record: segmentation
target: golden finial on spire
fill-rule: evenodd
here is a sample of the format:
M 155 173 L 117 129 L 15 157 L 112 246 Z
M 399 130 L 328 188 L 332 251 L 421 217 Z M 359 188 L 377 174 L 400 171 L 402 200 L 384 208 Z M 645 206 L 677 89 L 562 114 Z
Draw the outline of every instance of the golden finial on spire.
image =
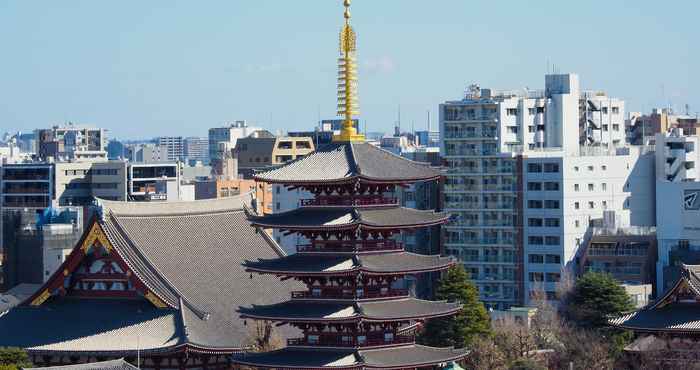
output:
M 334 141 L 364 141 L 364 135 L 358 134 L 354 124 L 353 117 L 359 114 L 359 107 L 357 95 L 357 68 L 355 55 L 356 49 L 356 34 L 350 23 L 351 14 L 349 8 L 351 4 L 351 0 L 344 0 L 345 11 L 344 12 L 345 23 L 340 34 L 340 57 L 338 60 L 338 115 L 344 117 L 343 123 L 340 135 L 334 136 Z

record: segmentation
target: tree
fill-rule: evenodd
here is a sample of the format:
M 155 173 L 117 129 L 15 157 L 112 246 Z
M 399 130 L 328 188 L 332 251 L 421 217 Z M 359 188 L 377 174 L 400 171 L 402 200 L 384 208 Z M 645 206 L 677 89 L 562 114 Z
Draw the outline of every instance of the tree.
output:
M 250 351 L 255 352 L 266 352 L 281 348 L 283 347 L 283 342 L 279 335 L 274 330 L 272 322 L 259 320 L 255 320 L 249 330 L 247 342 Z
M 590 272 L 577 279 L 573 288 L 567 300 L 568 305 L 567 309 L 569 317 L 580 326 L 591 328 L 602 328 L 607 326 L 608 317 L 613 316 L 618 316 L 635 308 L 629 296 L 624 289 L 611 275 L 600 273 Z
M 21 349 L 17 348 L 0 348 L 0 370 L 14 370 L 26 367 L 31 367 L 32 363 L 29 361 L 29 357 L 27 353 Z
M 530 359 L 523 358 L 515 361 L 510 367 L 509 370 L 547 370 L 547 368 L 534 360 Z
M 431 346 L 444 347 L 450 346 L 461 348 L 468 346 L 477 338 L 491 334 L 489 315 L 479 297 L 478 289 L 469 279 L 467 274 L 462 265 L 455 265 L 448 270 L 446 274 L 440 281 L 436 293 L 436 299 L 451 302 L 459 302 L 463 304 L 463 308 L 456 316 L 432 319 L 427 322 L 419 339 L 420 342 Z

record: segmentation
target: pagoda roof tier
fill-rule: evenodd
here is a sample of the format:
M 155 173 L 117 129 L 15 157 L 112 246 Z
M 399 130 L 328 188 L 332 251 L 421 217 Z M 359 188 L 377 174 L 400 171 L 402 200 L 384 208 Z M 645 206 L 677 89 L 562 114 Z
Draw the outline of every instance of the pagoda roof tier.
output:
M 423 319 L 451 315 L 456 313 L 463 307 L 458 303 L 449 303 L 442 301 L 429 301 L 412 298 L 400 298 L 380 301 L 357 301 L 353 302 L 327 301 L 293 300 L 271 305 L 256 305 L 252 307 L 242 307 L 238 310 L 242 317 L 254 319 L 288 322 L 355 322 L 359 320 L 380 322 L 389 321 L 403 321 Z
M 366 350 L 356 350 L 350 349 L 346 350 L 313 348 L 302 348 L 288 347 L 280 350 L 264 353 L 242 353 L 234 356 L 234 363 L 259 368 L 312 369 L 398 369 L 427 367 L 442 363 L 462 360 L 468 355 L 468 351 L 464 349 L 442 348 L 433 348 L 415 344 L 405 346 Z
M 254 178 L 258 181 L 291 185 L 318 184 L 337 184 L 352 183 L 357 181 L 369 183 L 411 183 L 437 179 L 441 176 L 440 172 L 423 163 L 412 161 L 365 142 L 339 142 L 321 146 L 315 151 L 303 157 L 278 168 L 257 174 Z
M 609 325 L 640 332 L 683 333 L 700 333 L 700 265 L 681 265 L 680 270 L 680 275 L 673 286 L 665 292 L 663 296 L 647 307 L 608 320 Z
M 25 367 L 21 369 L 28 370 L 39 370 L 37 369 L 46 370 L 140 370 L 136 367 L 127 362 L 123 358 L 115 360 L 87 363 L 68 365 L 59 366 L 39 367 L 33 368 Z
M 249 272 L 267 273 L 290 276 L 306 276 L 321 275 L 326 276 L 351 274 L 361 272 L 365 274 L 382 275 L 407 274 L 437 271 L 447 268 L 454 263 L 454 259 L 450 257 L 442 257 L 438 255 L 429 256 L 405 252 L 391 252 L 378 254 L 365 254 L 345 256 L 330 256 L 315 254 L 300 253 L 276 259 L 261 260 L 254 262 L 247 261 L 243 264 Z
M 250 220 L 253 225 L 265 228 L 270 228 L 292 230 L 343 230 L 360 228 L 379 230 L 426 227 L 441 224 L 447 222 L 449 218 L 447 214 L 435 212 L 431 210 L 419 210 L 396 206 L 348 207 L 325 207 L 307 206 L 285 212 L 260 216 L 250 216 Z
M 284 256 L 283 252 L 267 234 L 249 226 L 244 208 L 251 201 L 250 193 L 242 196 L 208 201 L 134 203 L 101 201 L 101 214 L 93 219 L 80 240 L 62 265 L 36 293 L 21 304 L 0 315 L 0 333 L 15 333 L 11 335 L 0 334 L 0 347 L 20 347 L 29 350 L 31 354 L 60 352 L 71 353 L 109 353 L 114 356 L 126 356 L 141 351 L 169 351 L 184 347 L 217 353 L 233 353 L 247 346 L 248 329 L 241 320 L 231 315 L 231 305 L 250 304 L 269 304 L 287 298 L 295 287 L 301 288 L 303 284 L 281 285 L 275 277 L 263 276 L 259 279 L 249 279 L 249 274 L 242 265 L 242 261 L 253 259 L 270 259 Z M 75 296 L 65 282 L 80 274 L 79 268 L 92 260 L 97 252 L 107 255 L 119 265 L 134 294 L 126 297 L 108 289 L 84 291 Z

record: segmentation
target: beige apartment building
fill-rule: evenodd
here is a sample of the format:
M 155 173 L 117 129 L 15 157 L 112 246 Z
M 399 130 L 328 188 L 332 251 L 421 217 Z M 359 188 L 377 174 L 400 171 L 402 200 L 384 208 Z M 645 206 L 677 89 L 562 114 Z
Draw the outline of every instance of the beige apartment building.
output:
M 245 176 L 254 170 L 262 169 L 266 167 L 278 166 L 306 155 L 314 151 L 314 144 L 312 138 L 308 137 L 278 137 L 267 131 L 261 130 L 255 132 L 248 137 L 238 139 L 236 146 L 236 150 L 238 157 L 238 168 Z

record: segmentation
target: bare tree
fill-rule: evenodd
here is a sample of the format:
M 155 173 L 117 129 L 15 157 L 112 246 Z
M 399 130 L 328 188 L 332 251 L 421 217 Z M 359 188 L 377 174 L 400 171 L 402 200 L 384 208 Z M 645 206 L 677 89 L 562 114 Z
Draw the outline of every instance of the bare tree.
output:
M 281 348 L 284 346 L 283 340 L 274 330 L 273 322 L 265 321 L 254 321 L 254 324 L 249 326 L 249 332 L 247 342 L 250 351 L 255 352 L 265 352 Z

